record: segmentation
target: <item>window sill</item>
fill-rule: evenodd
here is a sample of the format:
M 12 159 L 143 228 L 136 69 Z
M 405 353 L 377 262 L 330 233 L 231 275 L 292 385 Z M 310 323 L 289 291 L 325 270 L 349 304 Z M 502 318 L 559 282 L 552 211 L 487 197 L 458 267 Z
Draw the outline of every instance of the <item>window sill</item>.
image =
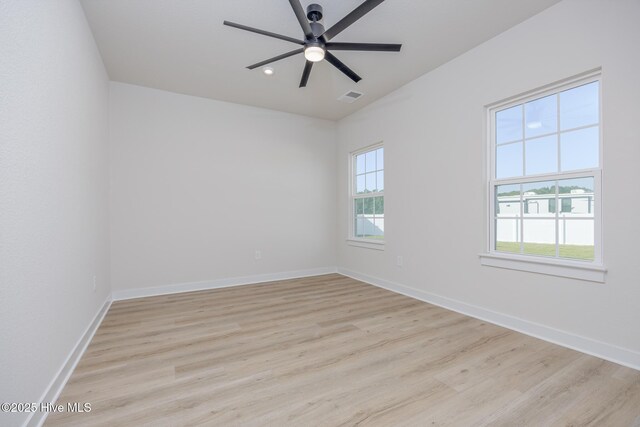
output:
M 589 264 L 577 261 L 570 261 L 504 254 L 490 253 L 479 254 L 480 261 L 481 265 L 515 270 L 531 272 L 555 276 L 578 279 L 588 281 L 603 283 L 605 282 L 606 269 L 603 265 Z
M 347 238 L 347 244 L 351 246 L 360 247 L 370 249 L 383 251 L 385 248 L 385 241 L 378 241 L 359 239 Z

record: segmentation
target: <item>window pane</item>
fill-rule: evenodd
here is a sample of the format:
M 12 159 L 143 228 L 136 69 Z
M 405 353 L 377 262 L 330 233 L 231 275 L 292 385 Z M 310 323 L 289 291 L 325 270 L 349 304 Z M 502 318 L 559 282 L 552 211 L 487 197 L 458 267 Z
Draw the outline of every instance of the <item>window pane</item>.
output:
M 383 170 L 384 164 L 384 152 L 382 147 L 355 156 L 354 163 L 355 194 L 372 196 L 379 191 L 383 191 L 384 187 L 384 174 Z M 353 233 L 354 237 L 378 239 L 382 239 L 384 228 L 384 199 L 382 196 L 370 197 L 362 197 L 354 200 L 354 228 Z
M 595 124 L 599 123 L 599 95 L 598 90 L 599 86 L 599 82 L 594 82 L 589 84 L 577 87 L 560 93 L 560 112 L 561 130 L 571 129 L 573 128 Z
M 500 144 L 508 142 L 522 139 L 522 127 L 523 123 L 522 112 L 522 104 L 505 110 L 496 112 L 496 144 Z
M 365 173 L 365 154 L 361 154 L 356 156 L 356 174 L 361 174 Z
M 373 215 L 374 213 L 374 198 L 372 197 L 362 198 L 364 205 L 364 206 L 363 210 L 365 215 Z
M 495 234 L 496 238 L 495 245 L 495 250 L 505 252 L 520 253 L 520 220 L 514 219 L 496 219 L 496 229 Z
M 356 178 L 356 192 L 359 193 L 364 193 L 365 191 L 365 175 L 358 175 Z
M 523 172 L 523 163 L 522 142 L 499 146 L 496 147 L 496 178 L 498 179 L 518 176 L 522 176 Z
M 384 189 L 384 171 L 380 171 L 378 172 L 377 173 L 377 190 L 379 191 L 383 191 Z
M 361 216 L 357 218 L 356 223 L 356 234 L 355 232 L 356 237 L 364 237 L 365 227 L 366 220 L 365 220 L 363 216 Z
M 355 204 L 354 209 L 354 211 L 356 215 L 360 215 L 364 213 L 364 208 L 363 199 L 355 199 L 354 204 Z
M 525 166 L 526 175 L 531 175 L 558 172 L 557 152 L 557 135 L 550 135 L 552 136 L 543 137 L 525 141 Z
M 382 147 L 376 150 L 377 166 L 377 170 L 381 170 L 384 169 L 384 148 Z
M 363 225 L 363 237 L 370 237 L 374 235 L 375 235 L 375 230 L 374 217 L 372 216 L 366 215 L 364 216 Z
M 376 191 L 376 174 L 377 173 L 373 172 L 372 173 L 368 173 L 364 176 L 366 176 L 366 183 L 365 192 L 371 192 Z
M 377 215 L 383 215 L 384 213 L 384 198 L 382 197 L 376 197 L 374 201 L 374 213 Z
M 560 237 L 559 256 L 563 258 L 567 258 L 585 260 L 594 260 L 594 227 L 595 225 L 593 220 L 573 220 L 561 219 L 559 223 L 559 235 Z
M 521 211 L 520 206 L 520 184 L 514 184 L 512 185 L 504 185 L 496 186 L 495 191 L 496 202 L 495 209 L 496 216 L 520 216 Z
M 524 217 L 551 217 L 555 218 L 555 204 L 556 191 L 555 187 L 556 183 L 555 181 L 546 181 L 542 182 L 528 183 L 523 184 L 523 197 Z
M 561 171 L 567 171 L 598 167 L 599 163 L 599 127 L 593 127 L 584 129 L 562 133 L 560 138 L 561 150 Z
M 366 159 L 365 164 L 366 168 L 366 172 L 372 172 L 376 170 L 376 154 L 375 149 L 374 151 L 370 151 L 366 153 L 365 152 Z
M 383 238 L 384 234 L 384 218 L 380 217 L 375 217 L 373 225 L 372 233 L 371 237 L 379 239 Z
M 525 104 L 525 137 L 529 138 L 554 132 L 557 132 L 557 96 L 556 94 L 532 101 Z
M 508 180 L 514 184 L 494 186 L 495 218 L 494 249 L 499 251 L 532 255 L 587 260 L 595 260 L 595 177 L 559 179 L 562 173 L 600 168 L 600 117 L 599 82 L 592 82 L 495 112 L 494 121 L 494 176 L 496 180 Z M 524 183 L 525 177 L 550 174 L 554 179 Z
M 559 197 L 561 201 L 561 217 L 570 218 L 568 217 L 579 218 L 594 218 L 594 177 L 588 177 L 586 178 L 568 179 L 559 181 Z
M 556 224 L 555 219 L 523 219 L 523 253 L 531 255 L 538 255 L 555 257 L 556 253 Z

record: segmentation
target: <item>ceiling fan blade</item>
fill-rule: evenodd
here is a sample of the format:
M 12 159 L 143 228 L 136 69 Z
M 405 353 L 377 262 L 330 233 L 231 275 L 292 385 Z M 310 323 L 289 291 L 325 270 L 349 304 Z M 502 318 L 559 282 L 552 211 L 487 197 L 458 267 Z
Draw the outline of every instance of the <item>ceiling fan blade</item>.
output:
M 299 0 L 289 0 L 292 8 L 299 22 L 304 34 L 308 38 L 313 38 L 313 32 L 310 25 L 303 8 L 302 7 Z
M 305 65 L 300 83 L 299 87 L 302 88 L 302 87 L 306 87 L 311 71 L 313 64 L 313 62 L 307 60 L 305 64 Z
M 246 26 L 228 21 L 224 21 L 223 24 L 229 26 L 243 30 L 275 38 L 283 40 L 302 45 L 305 41 L 295 39 L 291 37 L 270 32 Z
M 300 48 L 277 56 L 246 67 L 247 68 L 251 70 L 280 60 L 297 54 L 300 53 L 304 52 L 304 48 Z
M 345 29 L 358 20 L 385 0 L 367 0 L 330 28 L 323 34 L 325 40 L 330 40 Z
M 356 83 L 360 81 L 361 77 L 359 76 L 353 71 L 333 55 L 328 51 L 325 54 L 325 59 L 334 66 L 350 78 Z
M 360 43 L 338 42 L 329 42 L 324 45 L 328 49 L 335 50 L 358 51 L 377 51 L 400 52 L 402 44 L 391 44 L 369 43 Z

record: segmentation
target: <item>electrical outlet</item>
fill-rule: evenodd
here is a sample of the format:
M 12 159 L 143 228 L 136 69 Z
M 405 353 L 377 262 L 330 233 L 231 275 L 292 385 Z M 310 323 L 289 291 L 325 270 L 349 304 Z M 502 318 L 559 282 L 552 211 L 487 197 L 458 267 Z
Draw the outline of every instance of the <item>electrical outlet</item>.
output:
M 403 257 L 401 256 L 397 256 L 397 258 L 396 263 L 397 267 L 402 267 L 403 265 Z
M 93 291 L 95 292 L 97 288 L 97 277 L 95 274 L 93 277 Z
M 256 260 L 260 260 L 262 256 L 260 250 L 256 250 L 254 255 L 255 259 Z

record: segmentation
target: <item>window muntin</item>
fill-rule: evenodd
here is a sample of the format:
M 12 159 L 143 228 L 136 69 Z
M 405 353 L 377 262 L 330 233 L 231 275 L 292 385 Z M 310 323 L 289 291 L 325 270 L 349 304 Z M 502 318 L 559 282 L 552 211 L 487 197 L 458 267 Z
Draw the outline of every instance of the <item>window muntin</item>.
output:
M 598 237 L 600 225 L 599 209 L 601 172 L 600 161 L 600 82 L 597 76 L 561 88 L 490 109 L 492 162 L 490 187 L 492 199 L 490 234 L 492 252 L 497 252 L 596 262 L 602 263 Z
M 384 236 L 384 149 L 380 144 L 352 154 L 352 169 L 351 210 L 352 225 L 351 238 L 360 239 L 365 239 L 370 241 L 383 242 Z

